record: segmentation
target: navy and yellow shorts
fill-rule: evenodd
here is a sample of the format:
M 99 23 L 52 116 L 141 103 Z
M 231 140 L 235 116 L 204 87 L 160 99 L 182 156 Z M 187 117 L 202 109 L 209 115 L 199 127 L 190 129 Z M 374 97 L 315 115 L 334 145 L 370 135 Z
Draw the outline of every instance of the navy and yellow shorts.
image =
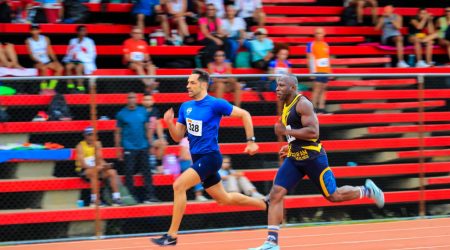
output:
M 289 158 L 285 159 L 282 165 L 279 169 L 275 178 L 274 184 L 283 187 L 289 191 L 306 175 L 316 186 L 325 197 L 332 195 L 336 190 L 336 181 L 333 173 L 331 169 L 329 168 L 328 163 L 327 154 L 321 154 L 314 158 L 303 160 L 296 160 Z
M 203 186 L 205 190 L 206 189 L 220 182 L 221 178 L 218 172 L 221 168 L 223 159 L 221 153 L 218 151 L 208 153 L 204 154 L 192 154 L 193 165 L 191 167 L 197 172 L 200 177 Z

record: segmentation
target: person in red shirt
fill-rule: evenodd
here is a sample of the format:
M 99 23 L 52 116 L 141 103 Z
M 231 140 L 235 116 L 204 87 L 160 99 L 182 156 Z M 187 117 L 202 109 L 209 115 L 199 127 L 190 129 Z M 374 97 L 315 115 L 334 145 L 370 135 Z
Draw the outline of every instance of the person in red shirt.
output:
M 134 71 L 139 75 L 155 75 L 155 68 L 151 60 L 150 56 L 148 52 L 148 44 L 143 38 L 143 30 L 137 27 L 134 27 L 131 32 L 131 38 L 127 39 L 123 45 L 123 50 L 124 56 L 123 58 L 124 64 L 128 66 L 128 68 Z M 157 86 L 157 83 L 151 78 L 147 78 L 142 80 L 146 87 L 146 91 L 151 93 Z

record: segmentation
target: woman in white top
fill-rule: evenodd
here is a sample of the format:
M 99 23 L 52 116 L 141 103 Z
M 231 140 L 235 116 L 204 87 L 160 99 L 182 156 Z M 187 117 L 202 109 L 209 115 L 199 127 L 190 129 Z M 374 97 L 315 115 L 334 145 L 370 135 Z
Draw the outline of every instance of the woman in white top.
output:
M 38 70 L 41 76 L 47 76 L 48 69 L 54 71 L 54 76 L 61 76 L 63 72 L 63 66 L 59 62 L 51 46 L 49 38 L 43 35 L 40 35 L 40 27 L 36 24 L 32 24 L 30 32 L 32 36 L 25 41 L 31 58 L 34 63 L 35 68 Z M 56 86 L 58 82 L 57 80 L 51 80 L 47 83 L 45 80 L 40 83 L 41 94 L 54 94 Z
M 222 28 L 227 36 L 227 40 L 226 41 L 228 46 L 226 46 L 227 50 L 226 52 L 228 61 L 234 62 L 238 52 L 239 48 L 243 45 L 245 36 L 246 25 L 245 21 L 241 18 L 236 16 L 236 11 L 234 5 L 226 5 L 226 18 L 222 20 Z
M 66 75 L 69 76 L 74 75 L 81 76 L 85 74 L 90 74 L 96 70 L 96 66 L 95 62 L 96 56 L 96 49 L 94 41 L 86 36 L 87 32 L 86 26 L 81 25 L 77 27 L 78 36 L 70 40 L 66 55 L 63 60 L 64 63 L 66 63 Z M 84 93 L 86 90 L 83 84 L 83 79 L 77 79 L 77 85 L 76 88 L 72 80 L 68 80 L 67 88 L 70 93 Z
M 187 11 L 187 0 L 168 0 L 167 5 L 168 13 L 174 24 L 176 24 L 178 28 L 178 33 L 182 38 L 190 36 L 188 27 L 185 16 L 192 16 L 192 13 L 188 12 Z
M 235 8 L 237 12 L 238 10 L 238 17 L 240 17 L 244 19 L 247 25 L 247 31 L 250 31 L 250 27 L 256 25 L 260 26 L 258 27 L 263 27 L 265 23 L 265 18 L 266 16 L 262 8 L 262 4 L 261 0 L 235 0 Z

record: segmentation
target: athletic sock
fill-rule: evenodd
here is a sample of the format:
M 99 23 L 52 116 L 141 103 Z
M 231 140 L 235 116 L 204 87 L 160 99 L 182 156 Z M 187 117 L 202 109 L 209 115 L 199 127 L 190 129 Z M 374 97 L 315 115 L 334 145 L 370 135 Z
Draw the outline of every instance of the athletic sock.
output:
M 113 199 L 120 199 L 121 197 L 120 192 L 114 192 L 112 195 Z
M 360 199 L 364 198 L 365 197 L 366 197 L 370 198 L 371 196 L 371 190 L 369 189 L 364 186 L 360 186 Z
M 268 228 L 268 232 L 267 241 L 268 241 L 277 245 L 278 245 L 278 232 L 280 228 L 279 226 L 271 225 L 269 225 Z
M 75 88 L 75 84 L 73 83 L 68 83 L 67 86 L 68 89 L 74 89 Z

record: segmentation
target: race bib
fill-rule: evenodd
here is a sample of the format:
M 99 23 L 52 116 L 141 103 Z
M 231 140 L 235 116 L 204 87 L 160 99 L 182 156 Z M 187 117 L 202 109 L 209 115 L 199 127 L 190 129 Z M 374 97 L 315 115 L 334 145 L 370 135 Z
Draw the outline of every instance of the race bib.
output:
M 131 52 L 130 55 L 131 60 L 136 61 L 143 61 L 144 59 L 144 53 L 140 52 Z
M 91 167 L 91 168 L 95 166 L 95 157 L 93 156 L 89 157 L 84 158 L 85 164 L 90 167 Z
M 195 136 L 202 136 L 202 121 L 189 119 L 187 118 L 186 120 L 188 133 Z
M 316 61 L 316 65 L 319 67 L 329 67 L 329 59 L 327 58 L 320 58 L 322 59 L 317 59 Z
M 287 142 L 289 143 L 295 140 L 296 140 L 296 138 L 292 136 L 288 135 L 286 135 Z M 289 124 L 287 127 L 286 125 L 286 130 L 291 130 L 291 126 Z

